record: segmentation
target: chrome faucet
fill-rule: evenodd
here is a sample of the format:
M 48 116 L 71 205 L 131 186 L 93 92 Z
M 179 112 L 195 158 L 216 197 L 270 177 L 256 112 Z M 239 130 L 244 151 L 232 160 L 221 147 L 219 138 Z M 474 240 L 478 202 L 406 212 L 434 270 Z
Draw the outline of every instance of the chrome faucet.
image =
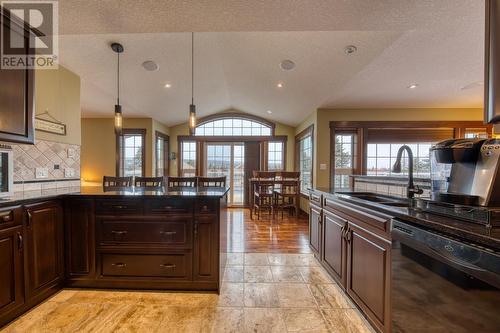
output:
M 414 185 L 413 168 L 413 153 L 409 146 L 404 145 L 399 148 L 397 155 L 396 162 L 394 163 L 392 171 L 395 173 L 401 173 L 401 162 L 403 151 L 407 151 L 409 162 L 408 180 L 407 193 L 407 198 L 413 198 L 415 194 L 422 194 L 423 190 Z

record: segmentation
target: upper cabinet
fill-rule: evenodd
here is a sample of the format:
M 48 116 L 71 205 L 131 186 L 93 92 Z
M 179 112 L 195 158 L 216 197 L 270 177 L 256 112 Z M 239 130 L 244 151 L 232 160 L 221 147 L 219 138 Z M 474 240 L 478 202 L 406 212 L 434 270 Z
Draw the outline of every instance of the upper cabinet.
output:
M 0 141 L 4 141 L 24 143 L 34 143 L 34 70 L 28 69 L 6 69 L 0 68 Z M 22 37 L 27 53 L 30 39 L 24 34 L 24 29 L 21 25 L 13 24 L 9 24 L 9 19 L 0 13 L 0 22 L 3 26 L 3 32 L 0 36 L 0 43 L 13 34 L 17 34 Z

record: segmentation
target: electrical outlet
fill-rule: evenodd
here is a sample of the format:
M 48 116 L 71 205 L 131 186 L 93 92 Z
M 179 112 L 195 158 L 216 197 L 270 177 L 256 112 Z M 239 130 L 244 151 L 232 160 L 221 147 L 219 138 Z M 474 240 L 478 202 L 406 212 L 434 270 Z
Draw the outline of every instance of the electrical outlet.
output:
M 70 178 L 75 176 L 75 170 L 72 168 L 68 168 L 64 169 L 64 174 L 65 178 Z
M 327 170 L 327 164 L 323 163 L 320 163 L 320 170 Z
M 59 170 L 60 169 L 60 165 L 58 164 L 54 164 L 54 170 Z
M 40 178 L 48 178 L 48 168 L 36 168 L 35 171 L 35 178 L 39 179 Z
M 67 157 L 70 158 L 74 158 L 76 153 L 74 148 L 68 148 L 67 151 Z

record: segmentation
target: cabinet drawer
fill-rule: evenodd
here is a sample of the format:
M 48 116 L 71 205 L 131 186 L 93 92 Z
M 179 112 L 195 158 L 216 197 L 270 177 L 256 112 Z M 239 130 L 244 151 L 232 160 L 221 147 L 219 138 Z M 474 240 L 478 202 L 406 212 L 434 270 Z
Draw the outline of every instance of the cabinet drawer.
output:
M 106 220 L 99 220 L 99 235 L 100 243 L 104 245 L 106 244 L 151 245 L 155 244 L 176 246 L 183 247 L 191 247 L 191 220 L 187 218 L 169 222 L 147 221 L 128 221 Z
M 142 201 L 138 200 L 96 200 L 96 210 L 97 214 L 114 215 L 120 215 L 141 214 L 143 209 L 142 206 Z
M 315 204 L 321 207 L 322 205 L 322 195 L 314 192 L 310 191 L 309 198 L 310 202 Z
M 159 214 L 163 215 L 186 214 L 191 214 L 193 209 L 193 201 L 184 199 L 170 198 L 164 198 L 166 199 L 150 200 L 146 201 L 146 214 L 153 214 L 151 215 Z
M 179 253 L 177 254 L 167 254 L 163 255 L 153 254 L 101 254 L 102 275 L 106 277 L 116 276 L 127 277 L 160 277 L 182 279 L 191 279 L 191 253 Z
M 11 227 L 16 225 L 20 225 L 22 222 L 22 209 L 18 206 L 16 207 L 9 207 L 0 209 L 0 229 L 3 229 Z

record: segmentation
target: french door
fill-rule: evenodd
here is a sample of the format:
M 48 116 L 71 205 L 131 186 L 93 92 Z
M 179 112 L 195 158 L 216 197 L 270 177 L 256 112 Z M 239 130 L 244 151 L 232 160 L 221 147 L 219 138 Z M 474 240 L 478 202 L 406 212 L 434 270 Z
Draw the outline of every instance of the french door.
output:
M 215 177 L 226 176 L 227 185 L 230 186 L 228 201 L 229 206 L 240 206 L 244 205 L 245 189 L 244 177 L 245 155 L 244 143 L 206 143 L 206 160 L 204 164 L 206 169 L 205 173 L 207 177 Z

